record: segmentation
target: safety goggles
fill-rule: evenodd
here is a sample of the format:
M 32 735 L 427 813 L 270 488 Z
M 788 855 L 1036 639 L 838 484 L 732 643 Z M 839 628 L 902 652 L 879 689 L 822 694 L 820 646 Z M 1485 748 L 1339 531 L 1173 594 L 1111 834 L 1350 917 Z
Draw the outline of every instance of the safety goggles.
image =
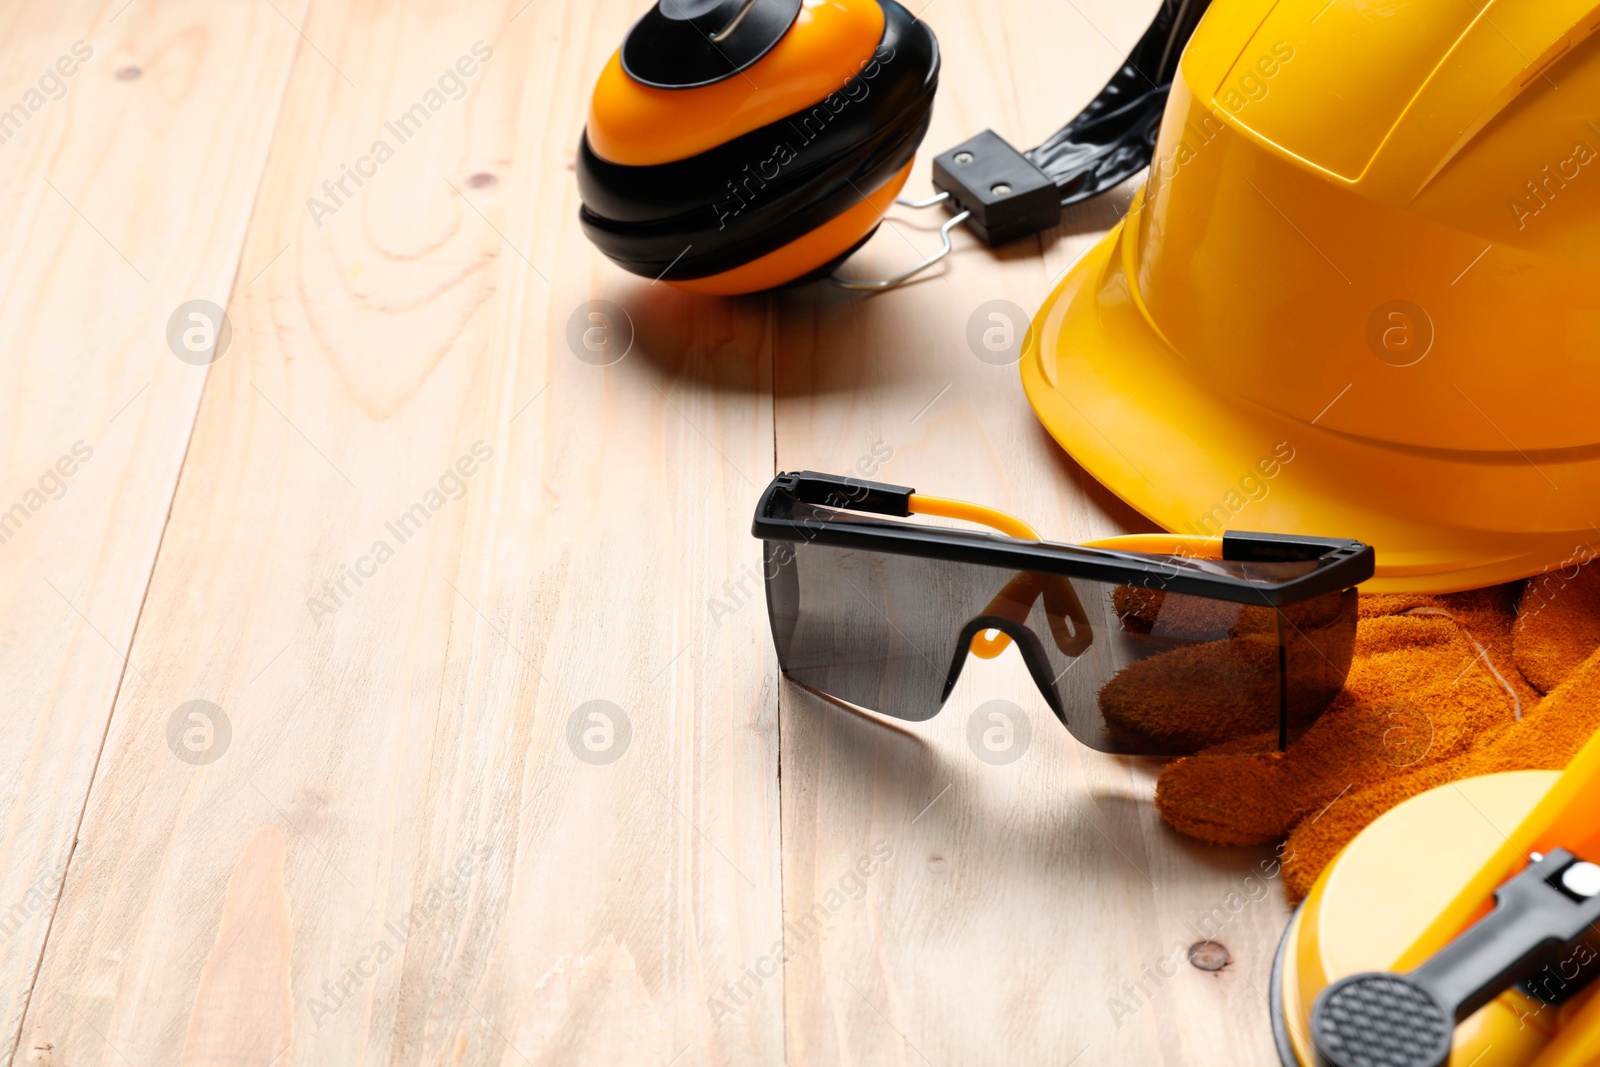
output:
M 771 627 L 781 668 L 789 678 L 832 699 L 903 720 L 928 720 L 945 705 L 970 654 L 992 660 L 1014 645 L 1046 702 L 1075 738 L 1094 749 L 1121 754 L 1178 755 L 1226 744 L 1231 752 L 1281 750 L 1305 732 L 1341 690 L 1351 662 L 1357 618 L 1355 586 L 1373 575 L 1374 550 L 1356 541 L 1231 532 L 1217 538 L 1133 534 L 1076 546 L 1045 542 L 1022 521 L 986 507 L 918 494 L 909 488 L 806 472 L 779 474 L 762 494 L 751 532 L 765 542 L 765 582 Z M 915 514 L 978 522 L 1004 535 L 894 521 Z

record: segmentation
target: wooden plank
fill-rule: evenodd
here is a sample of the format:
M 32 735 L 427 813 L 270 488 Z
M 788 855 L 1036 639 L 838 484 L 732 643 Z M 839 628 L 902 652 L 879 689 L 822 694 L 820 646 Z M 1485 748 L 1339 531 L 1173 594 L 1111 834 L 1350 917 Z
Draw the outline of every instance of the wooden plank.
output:
M 1265 852 L 1204 850 L 1163 827 L 1150 801 L 1157 764 L 1093 754 L 1064 734 L 1013 654 L 992 663 L 971 662 L 941 716 L 903 729 L 850 715 L 789 685 L 781 691 L 785 901 L 792 959 L 785 972 L 790 1064 L 1181 1064 L 1270 1062 L 1265 996 L 1272 948 L 1287 916 L 1277 888 L 1260 877 Z M 969 320 L 987 300 L 1008 300 L 1031 315 L 1066 266 L 1124 211 L 1131 189 L 1070 211 L 1061 230 L 993 252 L 958 230 L 956 251 L 939 277 L 870 300 L 817 287 L 783 297 L 776 328 L 778 467 L 861 473 L 1011 510 L 1055 539 L 1074 540 L 1151 527 L 1073 464 L 1041 430 L 1022 394 L 1016 367 L 983 362 L 966 341 Z M 1095 93 L 1146 25 L 1156 5 L 1018 0 L 1003 9 L 941 2 L 927 9 L 945 55 L 940 103 L 908 196 L 925 195 L 927 157 L 989 126 L 1025 148 L 1043 139 Z M 847 268 L 854 277 L 885 276 L 937 248 L 938 213 L 895 210 L 895 219 Z M 966 740 L 970 717 L 992 698 L 1010 700 L 1031 727 L 1031 744 L 1015 764 L 985 763 Z M 1216 975 L 1189 966 L 1186 947 L 1209 936 L 1228 946 L 1236 963 Z
M 124 666 L 206 377 L 206 367 L 174 358 L 165 341 L 168 318 L 181 303 L 199 298 L 222 304 L 234 281 L 250 213 L 297 40 L 271 8 L 153 0 L 68 3 L 0 7 L 0 268 L 0 334 L 7 344 L 0 368 L 0 787 L 0 1056 L 11 1058 L 120 680 L 151 666 L 138 657 Z M 292 18 L 302 4 L 279 5 Z
M 243 259 L 276 264 L 232 293 L 233 348 L 213 369 L 131 657 L 142 668 L 121 691 L 83 828 L 93 859 L 70 875 L 42 965 L 24 1042 L 52 1063 L 775 1062 L 782 1057 L 782 978 L 767 980 L 749 1010 L 713 1020 L 707 999 L 781 937 L 775 665 L 747 573 L 758 558 L 748 512 L 772 469 L 771 352 L 765 302 L 698 301 L 623 275 L 591 253 L 578 228 L 570 164 L 593 79 L 638 6 L 513 3 L 316 6 L 306 24 Z M 626 307 L 638 329 L 631 352 L 614 366 L 579 360 L 566 339 L 592 298 Z M 389 126 L 441 87 L 445 97 L 403 141 Z M 611 701 L 632 727 L 607 742 L 591 701 Z M 174 714 L 195 699 L 220 707 L 195 720 Z M 371 174 L 334 197 L 344 166 Z M 440 83 L 467 56 L 477 69 Z M 387 137 L 392 157 L 363 161 Z

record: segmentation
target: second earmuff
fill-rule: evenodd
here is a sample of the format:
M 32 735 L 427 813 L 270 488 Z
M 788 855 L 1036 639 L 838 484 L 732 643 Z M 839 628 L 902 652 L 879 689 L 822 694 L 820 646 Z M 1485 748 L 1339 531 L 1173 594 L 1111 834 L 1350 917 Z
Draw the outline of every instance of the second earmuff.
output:
M 931 31 L 894 0 L 661 0 L 632 29 L 599 78 L 576 164 L 585 234 L 611 259 L 631 272 L 693 291 L 716 294 L 755 292 L 827 273 L 871 236 L 906 180 L 914 155 L 928 127 L 939 68 L 938 45 Z

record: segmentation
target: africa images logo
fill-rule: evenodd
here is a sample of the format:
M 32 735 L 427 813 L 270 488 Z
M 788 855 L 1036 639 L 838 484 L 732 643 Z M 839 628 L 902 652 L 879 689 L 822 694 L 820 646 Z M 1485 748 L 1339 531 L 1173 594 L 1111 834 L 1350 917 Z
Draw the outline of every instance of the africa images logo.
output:
M 805 149 L 815 141 L 847 106 L 865 99 L 870 91 L 869 82 L 879 74 L 883 64 L 893 60 L 895 52 L 892 46 L 881 46 L 839 90 L 829 95 L 805 113 L 791 117 L 786 122 L 795 135 L 794 140 L 781 140 L 774 144 L 768 157 L 753 165 L 746 164 L 738 178 L 726 180 L 729 197 L 712 203 L 720 229 L 754 202 L 769 183 L 776 180 L 784 168 L 798 160 Z
M 378 536 L 371 543 L 366 552 L 350 563 L 340 563 L 337 575 L 323 581 L 320 593 L 307 596 L 307 609 L 313 622 L 320 628 L 323 619 L 333 615 L 351 601 L 362 587 L 377 575 L 382 567 L 396 556 L 400 548 L 420 535 L 449 502 L 460 501 L 467 493 L 469 481 L 495 454 L 492 446 L 480 440 L 471 445 L 470 453 L 458 457 L 415 502 L 383 525 L 386 536 Z
M 384 130 L 394 142 L 382 137 L 374 141 L 367 153 L 357 158 L 354 167 L 341 163 L 338 177 L 325 180 L 320 188 L 325 200 L 314 196 L 307 198 L 307 209 L 316 228 L 321 229 L 324 217 L 331 217 L 349 202 L 377 174 L 378 168 L 395 157 L 397 149 L 420 133 L 428 121 L 451 101 L 459 101 L 468 94 L 468 82 L 494 54 L 493 47 L 480 40 L 472 44 L 469 55 L 462 55 L 422 94 L 421 99 L 400 113 L 395 119 L 384 123 Z

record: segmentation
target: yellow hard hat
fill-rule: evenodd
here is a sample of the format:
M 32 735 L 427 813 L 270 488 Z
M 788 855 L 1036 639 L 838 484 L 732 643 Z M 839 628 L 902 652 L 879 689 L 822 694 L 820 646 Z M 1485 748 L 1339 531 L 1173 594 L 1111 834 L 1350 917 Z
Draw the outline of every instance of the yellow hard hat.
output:
M 1446 591 L 1510 580 L 1589 561 L 1600 544 L 1600 44 L 1596 0 L 1515 0 L 1396 4 L 1389 0 L 1216 0 L 1191 39 L 1170 96 L 1148 180 L 1121 223 L 1075 265 L 1037 314 L 1021 365 L 1024 389 L 1048 431 L 1089 471 L 1143 513 L 1175 533 L 1266 529 L 1360 538 L 1377 548 L 1376 590 Z

